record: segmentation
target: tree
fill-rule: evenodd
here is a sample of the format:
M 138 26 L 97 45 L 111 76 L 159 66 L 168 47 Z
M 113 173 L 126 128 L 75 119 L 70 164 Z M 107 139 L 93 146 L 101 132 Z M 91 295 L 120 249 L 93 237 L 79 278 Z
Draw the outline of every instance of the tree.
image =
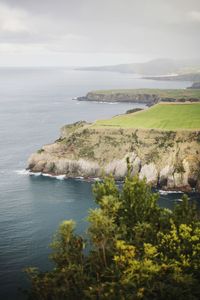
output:
M 84 296 L 84 286 L 87 281 L 86 276 L 84 272 L 83 255 L 84 243 L 82 237 L 78 236 L 74 234 L 75 223 L 72 220 L 61 222 L 61 224 L 57 232 L 54 237 L 53 242 L 51 245 L 53 252 L 50 258 L 54 263 L 54 267 L 52 271 L 48 272 L 40 272 L 35 268 L 28 268 L 26 271 L 28 274 L 32 284 L 32 289 L 29 295 L 29 299 L 46 299 L 51 300 L 57 299 L 61 300 L 66 299 L 77 299 Z
M 73 221 L 65 221 L 61 224 L 52 244 L 52 252 L 51 259 L 55 265 L 52 271 L 44 272 L 34 269 L 27 270 L 31 283 L 31 289 L 29 293 L 29 299 L 54 300 L 70 299 L 129 300 L 149 299 L 162 300 L 196 300 L 200 298 L 200 221 L 197 207 L 189 202 L 187 197 L 183 196 L 183 202 L 172 210 L 161 208 L 157 203 L 158 195 L 152 192 L 146 181 L 130 175 L 130 167 L 128 162 L 128 174 L 122 186 L 117 186 L 111 175 L 103 181 L 95 184 L 94 191 L 98 208 L 90 210 L 88 218 L 89 224 L 86 242 L 82 237 L 75 234 L 75 225 Z M 87 251 L 83 250 L 87 245 Z

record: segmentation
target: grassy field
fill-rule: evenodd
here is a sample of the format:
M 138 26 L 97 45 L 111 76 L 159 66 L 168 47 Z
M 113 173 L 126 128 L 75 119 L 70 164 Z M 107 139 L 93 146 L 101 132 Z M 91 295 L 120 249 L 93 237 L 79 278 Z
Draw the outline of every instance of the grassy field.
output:
M 191 104 L 158 104 L 146 110 L 132 114 L 116 116 L 111 119 L 107 120 L 101 120 L 97 121 L 94 125 L 96 127 L 109 127 L 129 128 L 160 129 L 164 130 L 195 129 L 200 129 L 200 103 L 195 103 Z
M 100 90 L 94 91 L 91 93 L 98 94 L 103 94 L 107 95 L 112 94 L 118 94 L 116 93 L 133 95 L 140 94 L 144 94 L 157 95 L 161 97 L 162 98 L 174 98 L 179 99 L 183 98 L 187 99 L 194 98 L 200 98 L 200 89 L 154 89 L 118 89 L 114 90 Z

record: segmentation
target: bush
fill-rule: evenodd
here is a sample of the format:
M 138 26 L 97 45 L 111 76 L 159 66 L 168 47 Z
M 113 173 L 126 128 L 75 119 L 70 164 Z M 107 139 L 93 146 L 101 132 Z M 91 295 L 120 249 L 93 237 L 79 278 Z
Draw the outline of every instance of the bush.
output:
M 37 153 L 40 154 L 44 152 L 45 150 L 41 148 L 42 149 L 37 150 Z
M 140 108 L 135 108 L 133 109 L 127 110 L 126 113 L 127 114 L 133 113 L 144 110 Z

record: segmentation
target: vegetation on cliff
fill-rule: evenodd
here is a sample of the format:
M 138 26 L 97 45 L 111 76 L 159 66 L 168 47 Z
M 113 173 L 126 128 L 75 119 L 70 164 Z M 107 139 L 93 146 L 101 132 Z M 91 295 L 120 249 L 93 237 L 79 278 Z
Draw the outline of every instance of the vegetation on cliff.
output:
M 94 192 L 98 208 L 90 210 L 88 218 L 89 226 L 86 237 L 75 234 L 74 221 L 64 221 L 60 226 L 53 240 L 51 259 L 54 265 L 51 271 L 43 272 L 31 267 L 27 271 L 32 285 L 28 295 L 30 300 L 76 300 L 92 299 L 107 300 L 148 300 L 152 299 L 157 300 L 198 300 L 200 296 L 200 222 L 199 213 L 195 205 L 190 202 L 187 197 L 183 196 L 183 201 L 172 210 L 162 208 L 157 205 L 158 196 L 152 193 L 150 188 L 145 181 L 131 176 L 129 171 L 122 188 L 117 187 L 112 177 L 105 178 L 104 182 L 94 185 Z

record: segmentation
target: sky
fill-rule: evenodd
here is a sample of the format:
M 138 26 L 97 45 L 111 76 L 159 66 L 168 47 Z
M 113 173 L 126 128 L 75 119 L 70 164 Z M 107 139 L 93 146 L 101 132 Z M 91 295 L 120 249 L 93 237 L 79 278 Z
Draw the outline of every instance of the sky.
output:
M 143 62 L 157 58 L 170 58 L 177 59 L 199 58 L 200 48 L 200 0 L 4 0 L 0 2 L 0 66 L 80 66 L 111 65 L 121 63 Z

